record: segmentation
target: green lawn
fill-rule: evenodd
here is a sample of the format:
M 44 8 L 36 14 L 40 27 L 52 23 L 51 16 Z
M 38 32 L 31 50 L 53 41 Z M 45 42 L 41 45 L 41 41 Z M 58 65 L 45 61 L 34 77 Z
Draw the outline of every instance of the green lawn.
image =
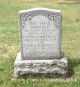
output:
M 71 5 L 71 3 L 61 2 L 61 3 L 48 2 L 49 0 L 43 2 L 27 2 L 27 0 L 0 0 L 0 87 L 80 87 L 80 4 L 78 3 L 73 3 L 73 1 Z M 44 76 L 38 76 L 37 78 L 33 77 L 29 77 L 25 79 L 22 78 L 14 80 L 15 81 L 11 80 L 11 73 L 13 69 L 13 65 L 16 57 L 17 52 L 20 51 L 19 29 L 19 25 L 18 21 L 19 17 L 18 16 L 18 12 L 19 10 L 32 8 L 35 7 L 46 7 L 54 9 L 60 9 L 62 12 L 62 49 L 65 53 L 68 59 L 71 66 L 73 67 L 74 73 L 75 78 L 71 80 L 68 77 L 67 82 L 61 79 L 59 82 L 54 80 L 54 79 L 45 78 Z M 65 0 L 67 1 L 69 2 L 69 0 Z

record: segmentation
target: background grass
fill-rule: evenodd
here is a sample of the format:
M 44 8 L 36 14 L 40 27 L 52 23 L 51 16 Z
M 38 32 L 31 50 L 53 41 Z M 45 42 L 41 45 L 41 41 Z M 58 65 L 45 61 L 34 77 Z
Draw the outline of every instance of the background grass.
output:
M 80 53 L 80 7 L 79 0 L 49 0 L 29 0 L 0 0 L 0 87 L 80 87 Z M 13 67 L 14 62 L 16 57 L 17 52 L 20 51 L 20 46 L 19 27 L 18 18 L 19 20 L 18 13 L 19 10 L 32 8 L 34 7 L 46 7 L 54 9 L 60 9 L 62 12 L 62 49 L 65 53 L 69 61 L 69 62 L 73 68 L 75 73 L 75 77 L 76 81 L 74 79 L 72 80 L 68 80 L 68 82 L 58 82 L 52 79 L 41 77 L 37 77 L 35 81 L 32 77 L 31 77 L 24 79 L 17 79 L 14 81 L 11 80 L 11 74 Z

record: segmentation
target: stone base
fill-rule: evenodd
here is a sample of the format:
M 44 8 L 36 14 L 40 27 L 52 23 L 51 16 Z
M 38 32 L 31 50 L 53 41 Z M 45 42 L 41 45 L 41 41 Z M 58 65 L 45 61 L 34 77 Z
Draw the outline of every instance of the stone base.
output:
M 68 63 L 66 57 L 64 56 L 60 59 L 46 60 L 21 60 L 21 53 L 18 53 L 14 64 L 14 77 L 17 77 L 18 75 L 22 75 L 30 73 L 47 73 L 58 74 L 63 75 L 67 73 L 67 69 Z

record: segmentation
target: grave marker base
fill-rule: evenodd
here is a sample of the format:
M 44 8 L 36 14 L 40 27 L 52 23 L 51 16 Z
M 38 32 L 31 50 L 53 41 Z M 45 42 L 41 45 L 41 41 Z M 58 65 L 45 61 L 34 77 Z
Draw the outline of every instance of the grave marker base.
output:
M 39 73 L 47 73 L 58 74 L 63 75 L 67 74 L 67 70 L 68 64 L 67 58 L 63 55 L 61 59 L 46 60 L 22 60 L 21 57 L 21 53 L 18 53 L 14 64 L 14 77 L 20 75 L 24 75 L 30 73 L 34 73 L 32 74 Z

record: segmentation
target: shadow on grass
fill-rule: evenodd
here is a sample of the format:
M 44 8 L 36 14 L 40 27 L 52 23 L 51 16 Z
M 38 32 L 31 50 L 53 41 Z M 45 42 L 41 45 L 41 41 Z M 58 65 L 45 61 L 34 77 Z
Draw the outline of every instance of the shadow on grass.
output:
M 44 78 L 74 78 L 75 73 L 74 72 L 74 68 L 78 66 L 79 64 L 80 66 L 80 59 L 78 58 L 74 58 L 72 59 L 68 57 L 68 69 L 67 67 L 68 71 L 67 74 L 63 75 L 55 74 L 48 74 L 50 73 L 44 74 L 39 74 L 41 73 L 35 74 L 31 74 L 31 73 L 21 76 L 18 77 L 20 78 L 26 79 L 29 78 L 33 79 Z
M 76 58 L 70 59 L 72 58 L 68 57 L 68 71 L 66 76 L 68 77 L 72 77 L 71 76 L 75 75 L 74 68 L 75 68 L 80 65 L 80 58 Z
M 22 76 L 17 77 L 20 78 L 27 79 L 27 78 L 31 79 L 29 78 L 33 79 L 37 79 L 40 78 L 38 79 L 44 78 L 50 78 L 48 79 L 57 78 L 63 77 L 64 79 L 64 76 L 58 74 L 54 74 L 50 73 L 49 75 L 49 73 L 43 74 L 40 73 L 36 74 L 28 73 L 30 74 L 26 74 Z

